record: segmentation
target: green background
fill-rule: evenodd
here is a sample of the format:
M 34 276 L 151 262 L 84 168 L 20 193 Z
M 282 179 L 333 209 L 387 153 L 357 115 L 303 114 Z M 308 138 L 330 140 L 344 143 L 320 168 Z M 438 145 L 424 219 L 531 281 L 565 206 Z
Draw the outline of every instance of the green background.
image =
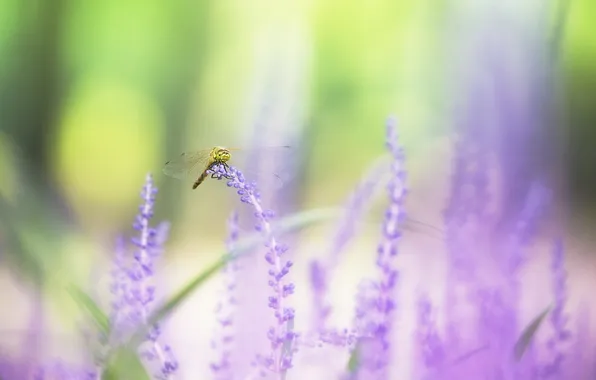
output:
M 214 145 L 247 145 L 259 108 L 273 98 L 299 110 L 296 118 L 301 142 L 296 148 L 303 173 L 294 196 L 299 207 L 327 206 L 342 201 L 365 168 L 383 151 L 383 127 L 386 115 L 398 115 L 402 137 L 409 155 L 428 165 L 445 158 L 428 154 L 431 145 L 449 135 L 449 103 L 464 89 L 448 79 L 445 68 L 454 57 L 449 32 L 456 1 L 405 1 L 377 0 L 367 2 L 319 1 L 268 2 L 152 0 L 113 0 L 93 1 L 69 0 L 35 1 L 2 0 L 0 14 L 0 191 L 24 216 L 22 227 L 36 232 L 36 219 L 48 219 L 51 225 L 59 215 L 85 232 L 77 239 L 61 240 L 61 244 L 87 247 L 82 241 L 110 242 L 117 233 L 128 230 L 138 204 L 138 194 L 146 173 L 152 172 L 160 189 L 157 218 L 173 221 L 176 235 L 220 242 L 225 233 L 222 226 L 233 206 L 219 183 L 209 183 L 193 193 L 189 184 L 166 177 L 161 173 L 162 164 L 183 151 L 208 148 Z M 576 193 L 590 196 L 595 193 L 594 154 L 596 108 L 592 105 L 596 89 L 596 30 L 591 21 L 596 17 L 596 3 L 588 0 L 571 1 L 563 26 L 560 54 L 565 82 L 561 92 L 566 115 L 561 127 L 571 143 L 566 174 Z M 277 65 L 287 67 L 293 88 L 267 94 L 282 80 L 266 74 L 284 72 Z M 535 15 L 521 7 L 528 24 L 532 24 Z M 544 26 L 543 36 L 552 34 L 552 25 Z

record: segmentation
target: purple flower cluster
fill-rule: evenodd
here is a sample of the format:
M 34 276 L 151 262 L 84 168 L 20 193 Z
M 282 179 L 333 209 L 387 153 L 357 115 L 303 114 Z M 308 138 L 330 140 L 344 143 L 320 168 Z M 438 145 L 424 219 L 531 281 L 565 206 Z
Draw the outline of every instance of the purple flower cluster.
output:
M 152 280 L 154 273 L 155 260 L 161 255 L 164 243 L 167 238 L 169 225 L 162 223 L 156 228 L 151 227 L 151 222 L 157 189 L 153 183 L 152 177 L 148 175 L 141 194 L 143 200 L 133 226 L 139 235 L 130 240 L 135 248 L 132 261 L 126 254 L 125 248 L 122 242 L 117 246 L 114 260 L 113 281 L 111 288 L 115 298 L 112 303 L 111 320 L 112 335 L 110 339 L 112 345 L 117 345 L 137 328 L 148 324 L 148 318 L 155 295 L 155 286 Z M 159 368 L 156 377 L 160 379 L 173 380 L 178 365 L 169 346 L 160 343 L 161 330 L 159 324 L 151 325 L 142 349 L 142 355 L 149 363 L 158 362 Z
M 389 380 L 399 365 L 395 360 L 397 343 L 394 338 L 397 309 L 398 261 L 402 225 L 405 220 L 404 202 L 407 195 L 403 148 L 399 147 L 395 120 L 389 118 L 386 127 L 386 145 L 391 157 L 390 166 L 376 166 L 356 190 L 347 204 L 345 214 L 330 245 L 329 255 L 311 263 L 310 280 L 314 291 L 313 306 L 315 317 L 312 329 L 298 334 L 295 330 L 295 310 L 287 304 L 296 287 L 288 278 L 293 263 L 285 258 L 287 248 L 278 242 L 272 227 L 273 212 L 264 208 L 255 183 L 248 182 L 240 170 L 226 165 L 213 165 L 208 172 L 215 179 L 224 180 L 252 210 L 257 222 L 256 229 L 263 236 L 266 262 L 267 301 L 254 304 L 273 311 L 271 320 L 255 326 L 269 342 L 270 350 L 253 358 L 254 368 L 238 370 L 234 350 L 242 341 L 235 334 L 243 315 L 238 312 L 244 301 L 237 293 L 238 273 L 246 268 L 240 266 L 237 257 L 224 266 L 224 293 L 219 300 L 216 312 L 220 329 L 211 343 L 217 356 L 210 364 L 211 378 L 219 380 L 270 378 L 283 380 L 290 371 L 298 378 L 315 378 L 302 372 L 301 362 L 294 358 L 297 351 L 309 354 L 318 350 L 335 350 L 339 357 L 348 359 L 342 367 L 327 366 L 327 358 L 320 378 L 360 380 Z M 550 335 L 544 346 L 530 343 L 527 353 L 518 363 L 513 360 L 514 346 L 524 327 L 520 325 L 518 312 L 522 287 L 520 276 L 523 265 L 531 259 L 531 243 L 550 204 L 551 192 L 538 183 L 527 191 L 525 202 L 514 221 L 494 235 L 483 234 L 493 245 L 485 251 L 478 250 L 477 236 L 467 234 L 470 224 L 479 231 L 491 228 L 487 214 L 478 198 L 487 196 L 487 184 L 478 173 L 455 167 L 459 184 L 467 184 L 468 199 L 455 194 L 450 201 L 470 204 L 450 207 L 446 217 L 447 236 L 445 241 L 449 274 L 446 283 L 446 308 L 442 310 L 425 295 L 418 298 L 416 311 L 417 325 L 413 335 L 415 346 L 412 378 L 427 380 L 462 380 L 482 378 L 529 380 L 579 378 L 569 376 L 569 363 L 573 360 L 566 346 L 578 335 L 571 332 L 570 315 L 566 309 L 568 293 L 563 240 L 555 240 L 552 248 L 550 269 L 554 304 L 547 319 Z M 143 200 L 133 226 L 139 235 L 130 241 L 134 248 L 131 256 L 124 238 L 116 244 L 111 288 L 114 298 L 109 316 L 111 336 L 99 338 L 111 349 L 123 344 L 141 326 L 149 329 L 140 353 L 147 367 L 154 369 L 152 379 L 173 380 L 179 367 L 169 346 L 163 344 L 159 325 L 147 326 L 155 301 L 154 270 L 168 234 L 168 224 L 151 225 L 156 192 L 151 176 L 147 176 L 141 195 Z M 388 200 L 376 257 L 377 277 L 362 282 L 356 293 L 354 323 L 348 329 L 329 326 L 329 316 L 332 306 L 328 293 L 331 274 L 340 261 L 339 256 L 355 233 L 358 220 L 362 218 L 376 186 L 389 169 Z M 98 360 L 99 370 L 80 369 L 59 364 L 46 367 L 34 379 L 57 379 L 100 380 L 105 362 Z M 237 250 L 239 234 L 239 216 L 234 212 L 229 220 L 228 252 Z M 462 305 L 474 310 L 463 320 L 456 308 Z M 441 312 L 446 312 L 446 329 L 438 323 Z M 594 378 L 592 369 L 577 368 L 574 373 L 590 374 Z M 244 356 L 251 358 L 260 348 Z M 575 358 L 574 365 L 583 365 Z M 462 190 L 454 185 L 453 192 Z
M 61 380 L 100 380 L 100 373 L 96 370 L 86 365 L 75 365 L 71 363 L 67 363 L 61 360 L 57 360 L 51 363 L 41 366 L 27 360 L 19 360 L 4 353 L 0 353 L 0 379 L 5 380 Z
M 232 350 L 232 346 L 234 339 L 233 329 L 234 325 L 235 309 L 237 302 L 235 291 L 236 287 L 236 277 L 239 267 L 238 260 L 234 260 L 227 263 L 223 269 L 223 273 L 225 277 L 224 289 L 224 293 L 217 304 L 216 313 L 220 327 L 217 335 L 212 341 L 212 347 L 216 352 L 218 358 L 210 364 L 214 379 L 221 380 L 230 380 L 234 378 L 231 360 Z M 228 223 L 229 237 L 227 243 L 227 248 L 229 252 L 234 252 L 235 244 L 239 237 L 238 215 L 235 211 L 231 216 Z
M 418 323 L 417 340 L 420 350 L 420 363 L 423 367 L 433 369 L 439 369 L 445 359 L 445 348 L 436 324 L 436 318 L 432 304 L 428 297 L 423 296 L 419 299 L 418 306 Z
M 344 208 L 345 214 L 342 218 L 334 236 L 329 251 L 329 257 L 325 260 L 321 258 L 313 261 L 310 266 L 310 282 L 313 292 L 313 313 L 314 315 L 313 326 L 314 331 L 322 331 L 326 329 L 327 321 L 332 309 L 329 300 L 326 299 L 329 285 L 334 270 L 338 264 L 342 253 L 347 247 L 352 237 L 356 236 L 357 228 L 359 223 L 370 206 L 372 197 L 382 177 L 386 172 L 386 165 L 384 159 L 381 164 L 375 165 L 359 184 L 348 200 Z
M 563 372 L 562 365 L 565 358 L 564 347 L 565 343 L 571 339 L 572 335 L 567 325 L 569 317 L 566 315 L 565 310 L 567 296 L 566 281 L 566 274 L 564 266 L 564 251 L 563 242 L 559 239 L 553 242 L 551 267 L 553 290 L 555 298 L 554 306 L 550 316 L 550 322 L 553 332 L 553 336 L 547 341 L 547 347 L 549 358 L 547 363 L 543 365 L 542 374 L 545 378 L 554 377 L 563 377 Z
M 75 367 L 75 366 L 58 361 L 50 365 L 39 369 L 33 376 L 33 380 L 99 380 L 100 377 L 98 372 L 87 368 L 84 366 Z
M 267 334 L 271 347 L 271 353 L 263 356 L 259 355 L 256 362 L 265 369 L 282 376 L 292 367 L 292 359 L 295 348 L 293 344 L 297 335 L 293 330 L 295 310 L 291 307 L 286 306 L 285 299 L 294 293 L 294 283 L 288 282 L 285 278 L 293 264 L 290 260 L 285 260 L 281 258 L 288 248 L 278 243 L 272 232 L 270 221 L 274 216 L 274 212 L 263 208 L 260 199 L 260 195 L 255 184 L 246 180 L 242 172 L 235 168 L 217 164 L 212 166 L 208 172 L 214 179 L 228 179 L 227 186 L 235 189 L 241 201 L 253 207 L 257 222 L 256 229 L 264 234 L 266 241 L 265 245 L 266 249 L 265 259 L 270 267 L 268 274 L 268 284 L 272 291 L 268 299 L 268 306 L 273 310 L 276 323 L 268 329 Z
M 365 373 L 362 378 L 379 379 L 390 379 L 389 364 L 392 358 L 392 348 L 391 337 L 395 317 L 396 299 L 395 289 L 398 278 L 398 273 L 396 267 L 396 260 L 398 252 L 398 244 L 401 236 L 400 227 L 405 218 L 403 204 L 406 193 L 405 183 L 404 156 L 403 149 L 397 144 L 397 134 L 395 120 L 390 118 L 387 122 L 387 147 L 392 157 L 391 170 L 392 175 L 388 186 L 389 204 L 382 228 L 383 236 L 377 250 L 377 259 L 376 263 L 380 271 L 380 278 L 376 284 L 376 292 L 374 300 L 374 308 L 368 313 L 376 313 L 372 323 L 368 327 L 372 330 L 365 332 L 373 337 L 363 350 L 364 354 L 360 369 Z

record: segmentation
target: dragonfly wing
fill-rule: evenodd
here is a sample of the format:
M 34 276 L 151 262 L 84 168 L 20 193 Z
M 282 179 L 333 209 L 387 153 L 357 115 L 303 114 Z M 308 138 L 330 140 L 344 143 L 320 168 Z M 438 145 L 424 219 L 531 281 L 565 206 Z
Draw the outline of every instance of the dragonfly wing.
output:
M 181 154 L 175 159 L 169 161 L 164 165 L 163 170 L 164 174 L 171 177 L 183 180 L 191 178 L 195 179 L 206 166 L 208 162 L 210 150 L 205 151 L 185 152 Z
M 249 181 L 255 181 L 259 187 L 266 186 L 271 186 L 274 190 L 278 190 L 284 187 L 288 182 L 288 180 L 284 180 L 282 176 L 273 172 L 264 170 L 259 170 L 241 169 L 245 177 Z
M 293 155 L 297 152 L 289 146 L 267 146 L 265 147 L 256 147 L 248 150 L 232 148 L 230 164 L 241 169 L 248 181 L 256 181 L 260 187 L 271 187 L 277 190 L 286 185 L 292 178 L 293 171 L 291 167 L 293 162 Z

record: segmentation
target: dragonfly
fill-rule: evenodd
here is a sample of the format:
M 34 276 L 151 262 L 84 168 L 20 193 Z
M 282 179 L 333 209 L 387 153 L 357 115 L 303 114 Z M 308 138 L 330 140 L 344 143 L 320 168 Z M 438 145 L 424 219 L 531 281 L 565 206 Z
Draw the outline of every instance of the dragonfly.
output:
M 212 148 L 195 151 L 183 152 L 176 158 L 165 163 L 163 170 L 164 174 L 173 178 L 184 180 L 189 178 L 193 178 L 194 182 L 192 186 L 193 190 L 202 184 L 209 175 L 208 170 L 217 165 L 221 165 L 228 169 L 230 168 L 228 163 L 232 158 L 233 153 L 235 157 L 248 151 L 241 148 L 231 148 L 220 146 L 215 146 Z M 256 148 L 269 161 L 271 151 L 281 151 L 285 153 L 290 151 L 290 145 Z M 272 173 L 272 177 L 279 183 L 283 183 L 283 180 L 278 173 Z M 249 171 L 243 170 L 244 173 L 256 174 Z M 214 173 L 210 177 L 215 178 Z

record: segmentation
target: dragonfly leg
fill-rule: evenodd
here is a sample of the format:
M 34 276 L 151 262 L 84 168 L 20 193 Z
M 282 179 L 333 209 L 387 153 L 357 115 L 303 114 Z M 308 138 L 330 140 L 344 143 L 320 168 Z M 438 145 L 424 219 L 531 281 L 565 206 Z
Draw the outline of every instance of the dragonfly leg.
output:
M 211 178 L 215 179 L 219 179 L 222 175 L 218 172 L 214 172 L 211 174 Z M 215 167 L 221 163 L 216 161 L 209 165 L 209 169 L 207 170 L 214 170 L 214 166 Z
M 226 163 L 228 162 L 224 162 L 222 163 L 227 173 L 223 176 L 226 177 L 228 179 L 233 179 L 234 177 L 227 172 L 231 171 L 230 166 Z

